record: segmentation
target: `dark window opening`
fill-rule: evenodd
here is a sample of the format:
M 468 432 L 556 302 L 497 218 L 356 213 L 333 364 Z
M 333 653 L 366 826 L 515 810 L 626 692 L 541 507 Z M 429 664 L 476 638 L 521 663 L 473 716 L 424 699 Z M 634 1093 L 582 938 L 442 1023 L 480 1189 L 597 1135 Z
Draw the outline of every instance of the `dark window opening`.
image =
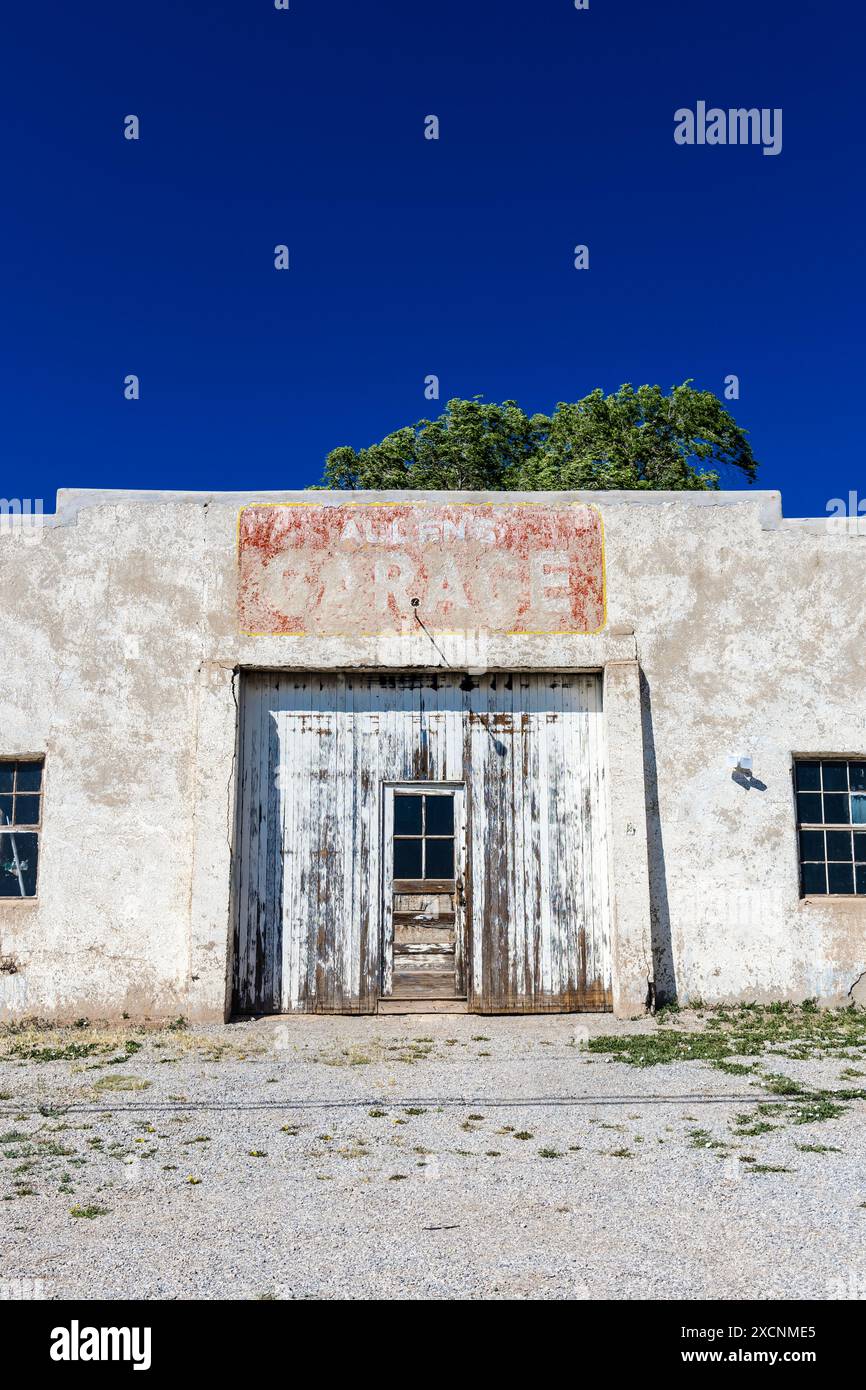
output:
M 393 878 L 397 879 L 430 880 L 453 880 L 455 872 L 454 794 L 398 793 L 394 796 Z
M 42 817 L 43 759 L 14 760 L 0 759 L 0 898 L 35 897 L 36 891 L 39 845 L 39 829 Z
M 795 782 L 802 895 L 866 895 L 866 760 L 816 759 L 795 761 Z

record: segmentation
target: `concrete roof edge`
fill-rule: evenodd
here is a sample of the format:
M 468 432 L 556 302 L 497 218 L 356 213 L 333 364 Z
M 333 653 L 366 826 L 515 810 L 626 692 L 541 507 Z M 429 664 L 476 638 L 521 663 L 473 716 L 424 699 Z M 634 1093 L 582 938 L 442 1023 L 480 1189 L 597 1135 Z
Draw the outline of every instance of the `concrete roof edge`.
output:
M 663 491 L 637 490 L 588 490 L 537 492 L 483 491 L 448 492 L 428 490 L 332 490 L 320 489 L 216 491 L 105 489 L 59 489 L 55 525 L 70 525 L 85 508 L 135 503 L 146 505 L 185 504 L 201 506 L 213 504 L 242 506 L 257 503 L 306 502 L 312 505 L 337 505 L 367 499 L 385 502 L 420 501 L 441 505 L 458 501 L 529 502 L 582 502 L 608 506 L 654 506 L 674 504 L 691 508 L 746 506 L 757 507 L 763 529 L 773 529 L 784 523 L 781 494 L 777 490 Z

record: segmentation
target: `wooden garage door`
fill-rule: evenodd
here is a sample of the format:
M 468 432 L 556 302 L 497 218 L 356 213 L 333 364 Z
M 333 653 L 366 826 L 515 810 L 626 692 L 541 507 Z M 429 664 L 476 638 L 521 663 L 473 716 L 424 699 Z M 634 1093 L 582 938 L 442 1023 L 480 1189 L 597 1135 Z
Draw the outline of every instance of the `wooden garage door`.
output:
M 480 1012 L 607 1009 L 611 1004 L 601 684 L 597 675 L 497 674 L 471 677 L 450 673 L 421 675 L 250 673 L 242 681 L 234 891 L 235 903 L 234 1000 L 235 1012 L 374 1011 L 381 993 L 389 915 L 382 910 L 386 884 L 383 843 L 385 789 L 393 784 L 452 782 L 466 788 L 466 987 L 470 1009 Z

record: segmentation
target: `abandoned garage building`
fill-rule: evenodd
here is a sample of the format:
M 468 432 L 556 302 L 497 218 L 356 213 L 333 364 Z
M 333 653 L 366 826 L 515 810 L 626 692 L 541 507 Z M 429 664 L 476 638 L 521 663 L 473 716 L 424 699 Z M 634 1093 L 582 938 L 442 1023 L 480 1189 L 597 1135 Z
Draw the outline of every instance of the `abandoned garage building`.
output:
M 0 1017 L 217 1019 L 263 1013 L 643 1011 L 652 999 L 861 1001 L 866 969 L 866 674 L 862 621 L 866 538 L 847 522 L 784 519 L 778 493 L 358 493 L 212 494 L 95 492 L 61 491 L 56 516 L 7 517 L 0 531 L 3 643 L 0 736 Z

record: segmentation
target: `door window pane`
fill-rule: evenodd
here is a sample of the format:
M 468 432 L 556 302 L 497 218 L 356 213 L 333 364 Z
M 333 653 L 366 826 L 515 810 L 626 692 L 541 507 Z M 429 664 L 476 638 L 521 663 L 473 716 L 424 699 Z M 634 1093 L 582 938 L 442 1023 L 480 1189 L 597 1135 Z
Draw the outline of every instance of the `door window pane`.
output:
M 410 795 L 396 794 L 394 800 L 394 834 L 399 835 L 420 835 L 422 831 L 422 811 L 423 797 L 419 795 Z
M 454 797 L 449 795 L 426 796 L 426 834 L 431 835 L 452 835 L 454 831 Z
M 454 839 L 429 839 L 425 841 L 426 857 L 426 878 L 443 878 L 450 879 L 454 877 Z
M 422 842 L 421 838 L 394 839 L 394 863 L 393 874 L 395 878 L 422 878 Z

